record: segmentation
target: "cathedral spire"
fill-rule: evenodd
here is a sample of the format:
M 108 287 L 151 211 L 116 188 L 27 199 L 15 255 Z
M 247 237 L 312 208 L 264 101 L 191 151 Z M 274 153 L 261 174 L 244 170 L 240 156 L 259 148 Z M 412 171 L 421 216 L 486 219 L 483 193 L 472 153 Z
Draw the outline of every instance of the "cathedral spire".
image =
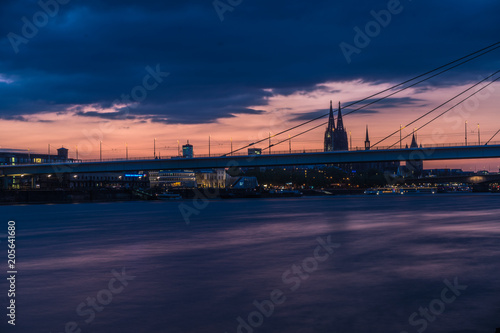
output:
M 365 150 L 370 150 L 370 143 L 368 131 L 368 127 L 366 124 L 366 133 L 365 146 Z
M 330 108 L 328 125 L 325 132 L 324 145 L 324 151 L 333 151 L 334 137 L 335 125 L 333 112 L 333 108 L 332 101 L 330 101 Z
M 346 130 L 343 123 L 341 107 L 340 101 L 339 103 L 338 113 L 337 120 L 337 127 L 334 132 L 334 139 L 333 141 L 334 145 L 333 150 L 336 151 L 340 151 L 349 150 L 349 144 Z
M 338 112 L 337 123 L 337 130 L 342 131 L 344 131 L 343 121 L 342 117 L 341 108 L 341 103 L 339 102 Z
M 415 137 L 415 133 L 413 133 L 412 140 L 410 147 L 411 148 L 418 148 L 418 145 Z
M 333 129 L 333 130 L 335 129 L 335 125 L 333 112 L 333 108 L 332 101 L 330 101 L 330 105 L 329 122 L 329 128 Z

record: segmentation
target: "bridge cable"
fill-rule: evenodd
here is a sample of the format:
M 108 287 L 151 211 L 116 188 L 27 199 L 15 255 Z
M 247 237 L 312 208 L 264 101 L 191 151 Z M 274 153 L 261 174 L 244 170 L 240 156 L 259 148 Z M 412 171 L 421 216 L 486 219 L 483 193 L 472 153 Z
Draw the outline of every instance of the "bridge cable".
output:
M 425 117 L 448 103 L 454 99 L 464 94 L 468 91 L 472 89 L 490 78 L 500 72 L 500 70 L 497 70 L 497 71 L 480 81 L 458 94 L 454 96 L 438 106 L 422 115 L 418 117 L 409 123 L 404 126 L 399 130 L 397 130 L 388 135 L 371 146 L 374 147 L 384 141 L 396 134 L 401 130 L 411 125 Z
M 367 106 L 375 103 L 411 87 L 426 80 L 436 76 L 442 73 L 458 66 L 462 64 L 478 57 L 486 53 L 484 53 L 459 64 L 454 66 L 432 76 L 425 79 L 419 81 L 413 84 L 388 95 L 377 100 L 367 104 L 359 108 L 346 113 L 345 115 L 355 112 Z M 328 121 L 320 124 L 308 130 L 302 132 L 287 139 L 282 140 L 263 149 L 266 150 L 272 147 L 288 141 L 293 138 L 297 137 L 329 123 Z M 406 127 L 412 124 L 428 114 L 436 110 L 436 108 L 405 126 Z M 467 90 L 474 88 L 473 87 L 486 80 L 500 71 L 498 71 L 493 74 L 489 76 Z M 376 143 L 372 147 L 380 143 L 389 137 L 398 132 L 397 130 L 396 132 L 381 140 Z M 446 102 L 443 105 L 461 95 L 459 94 Z M 500 46 L 498 46 L 493 49 L 489 51 L 500 48 Z M 267 138 L 260 141 L 261 142 L 269 139 Z M 312 120 L 316 120 L 325 116 L 320 117 Z M 296 128 L 303 125 L 299 125 L 294 127 Z M 466 93 L 466 90 L 460 94 Z M 442 106 L 441 104 L 438 108 Z M 282 134 L 279 133 L 275 135 Z M 247 148 L 243 147 L 242 149 Z
M 289 140 L 309 132 L 322 126 L 323 126 L 329 122 L 325 122 L 320 124 L 309 129 L 299 133 L 287 139 L 282 140 L 263 149 L 264 150 L 265 150 L 276 145 L 289 141 Z M 500 77 L 499 77 L 487 85 L 458 103 L 454 106 L 445 112 L 449 111 L 453 108 L 467 99 L 471 97 L 491 84 L 499 79 L 500 79 Z M 489 77 L 476 84 L 470 88 L 449 100 L 448 102 L 459 96 L 468 90 L 469 90 L 480 83 L 483 82 L 490 77 L 492 76 L 490 75 Z M 398 143 L 399 143 L 399 141 L 394 144 L 389 147 L 389 148 L 393 146 Z M 409 135 L 404 138 L 402 139 L 404 139 L 409 136 Z M 495 74 L 499 72 L 498 70 Z M 442 114 L 438 116 L 439 118 Z M 433 120 L 437 119 L 437 117 L 434 119 Z
M 484 144 L 487 145 L 488 145 L 491 140 L 499 133 L 500 133 L 500 129 Z
M 418 128 L 415 130 L 417 131 L 421 129 L 426 126 L 440 117 L 465 101 L 478 93 L 500 79 L 500 76 L 490 82 L 486 85 L 473 93 L 454 105 L 434 118 L 422 125 Z M 410 136 L 413 133 L 410 133 L 392 145 L 387 148 L 390 148 L 402 141 L 404 139 Z
M 383 100 L 396 94 L 414 86 L 420 83 L 435 77 L 450 70 L 459 66 L 474 59 L 483 55 L 498 48 L 500 48 L 500 45 L 493 49 L 486 52 L 482 54 L 476 56 L 463 62 L 444 70 L 431 76 L 416 82 L 412 84 L 383 97 L 364 105 L 363 106 L 345 113 L 344 115 L 348 115 L 364 108 L 368 106 Z
M 477 58 L 494 50 L 500 48 L 500 42 L 497 42 L 484 48 L 452 61 L 446 64 L 412 78 L 364 98 L 349 104 L 343 107 L 349 107 L 356 104 L 388 91 L 424 76 L 455 63 L 479 53 L 482 53 L 472 58 L 466 60 L 458 64 L 422 80 L 418 82 L 377 100 L 367 104 L 357 109 L 347 112 L 345 115 L 353 113 L 366 107 L 382 100 L 411 87 L 450 70 Z M 327 112 L 326 114 L 319 116 L 307 121 L 289 128 L 273 135 L 270 136 L 272 138 L 317 120 L 325 117 L 329 115 Z M 226 156 L 257 144 L 265 141 L 269 139 L 267 136 L 266 138 L 259 140 L 225 154 L 221 156 Z M 311 129 L 315 129 L 326 124 L 327 122 L 320 125 L 321 126 L 316 126 Z M 298 134 L 301 135 L 310 131 L 308 130 Z M 274 144 L 264 149 L 266 149 L 278 144 Z M 284 142 L 288 141 L 288 139 L 280 142 Z M 296 137 L 299 135 L 295 135 L 292 137 Z

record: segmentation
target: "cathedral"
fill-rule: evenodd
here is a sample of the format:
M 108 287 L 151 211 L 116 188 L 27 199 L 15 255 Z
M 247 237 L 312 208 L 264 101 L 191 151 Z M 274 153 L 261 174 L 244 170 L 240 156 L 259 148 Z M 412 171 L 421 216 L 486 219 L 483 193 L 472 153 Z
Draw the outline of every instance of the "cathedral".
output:
M 341 110 L 340 101 L 339 103 L 337 121 L 337 125 L 335 128 L 335 118 L 334 120 L 332 101 L 330 101 L 330 112 L 329 117 L 328 126 L 325 132 L 324 145 L 324 151 L 337 151 L 348 150 L 349 148 L 347 133 L 346 129 L 344 128 Z
M 337 121 L 337 126 L 335 126 L 335 120 L 333 110 L 332 101 L 330 101 L 330 109 L 328 125 L 325 132 L 324 141 L 324 151 L 349 151 L 349 143 L 347 133 L 343 123 L 342 112 L 341 107 L 339 102 Z M 383 171 L 388 170 L 392 173 L 395 173 L 398 169 L 400 165 L 400 161 L 389 161 L 387 162 L 352 163 L 344 164 L 338 164 L 338 166 L 345 171 L 353 172 L 360 171 L 366 171 L 371 169 Z M 364 150 L 370 150 L 371 148 L 368 130 L 368 125 L 366 128 L 366 135 L 364 145 Z M 421 170 L 422 168 L 418 161 L 415 161 L 416 165 L 415 166 L 416 170 Z M 417 144 L 415 138 L 413 138 L 412 147 Z

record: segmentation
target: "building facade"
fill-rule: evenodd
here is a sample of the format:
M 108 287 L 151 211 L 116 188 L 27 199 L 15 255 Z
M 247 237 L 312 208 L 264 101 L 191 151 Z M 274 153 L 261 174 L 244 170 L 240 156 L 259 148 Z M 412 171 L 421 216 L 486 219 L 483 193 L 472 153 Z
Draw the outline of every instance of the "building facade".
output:
M 28 150 L 29 151 L 11 150 L 0 150 L 0 165 L 7 165 L 30 164 L 37 164 L 59 162 L 73 162 L 77 160 L 68 158 L 68 149 L 62 147 L 57 150 L 57 155 L 42 154 L 32 153 Z
M 197 188 L 196 176 L 194 171 L 186 170 L 161 170 L 157 171 L 150 171 L 149 176 L 150 188 L 160 188 L 164 189 L 173 188 Z
M 196 173 L 196 180 L 198 187 L 205 188 L 226 188 L 226 173 L 225 169 L 211 169 L 209 170 L 202 170 Z
M 193 158 L 194 156 L 194 150 L 193 145 L 189 144 L 189 140 L 187 143 L 187 144 L 182 146 L 182 151 L 184 159 L 185 158 Z

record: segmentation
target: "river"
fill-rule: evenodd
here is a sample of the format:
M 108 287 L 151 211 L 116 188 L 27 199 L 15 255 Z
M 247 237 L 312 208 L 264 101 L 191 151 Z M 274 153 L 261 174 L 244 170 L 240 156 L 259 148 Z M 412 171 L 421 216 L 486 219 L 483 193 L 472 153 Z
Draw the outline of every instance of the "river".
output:
M 221 332 L 323 332 L 327 333 L 404 332 L 494 332 L 500 324 L 500 194 L 443 194 L 415 196 L 348 196 L 228 200 L 106 203 L 6 206 L 0 207 L 2 223 L 0 248 L 6 248 L 7 220 L 16 221 L 16 328 L 11 332 L 113 332 Z M 6 295 L 8 285 L 2 281 L 2 294 Z M 6 315 L 0 327 L 7 327 Z M 2 310 L 8 305 L 4 296 Z

